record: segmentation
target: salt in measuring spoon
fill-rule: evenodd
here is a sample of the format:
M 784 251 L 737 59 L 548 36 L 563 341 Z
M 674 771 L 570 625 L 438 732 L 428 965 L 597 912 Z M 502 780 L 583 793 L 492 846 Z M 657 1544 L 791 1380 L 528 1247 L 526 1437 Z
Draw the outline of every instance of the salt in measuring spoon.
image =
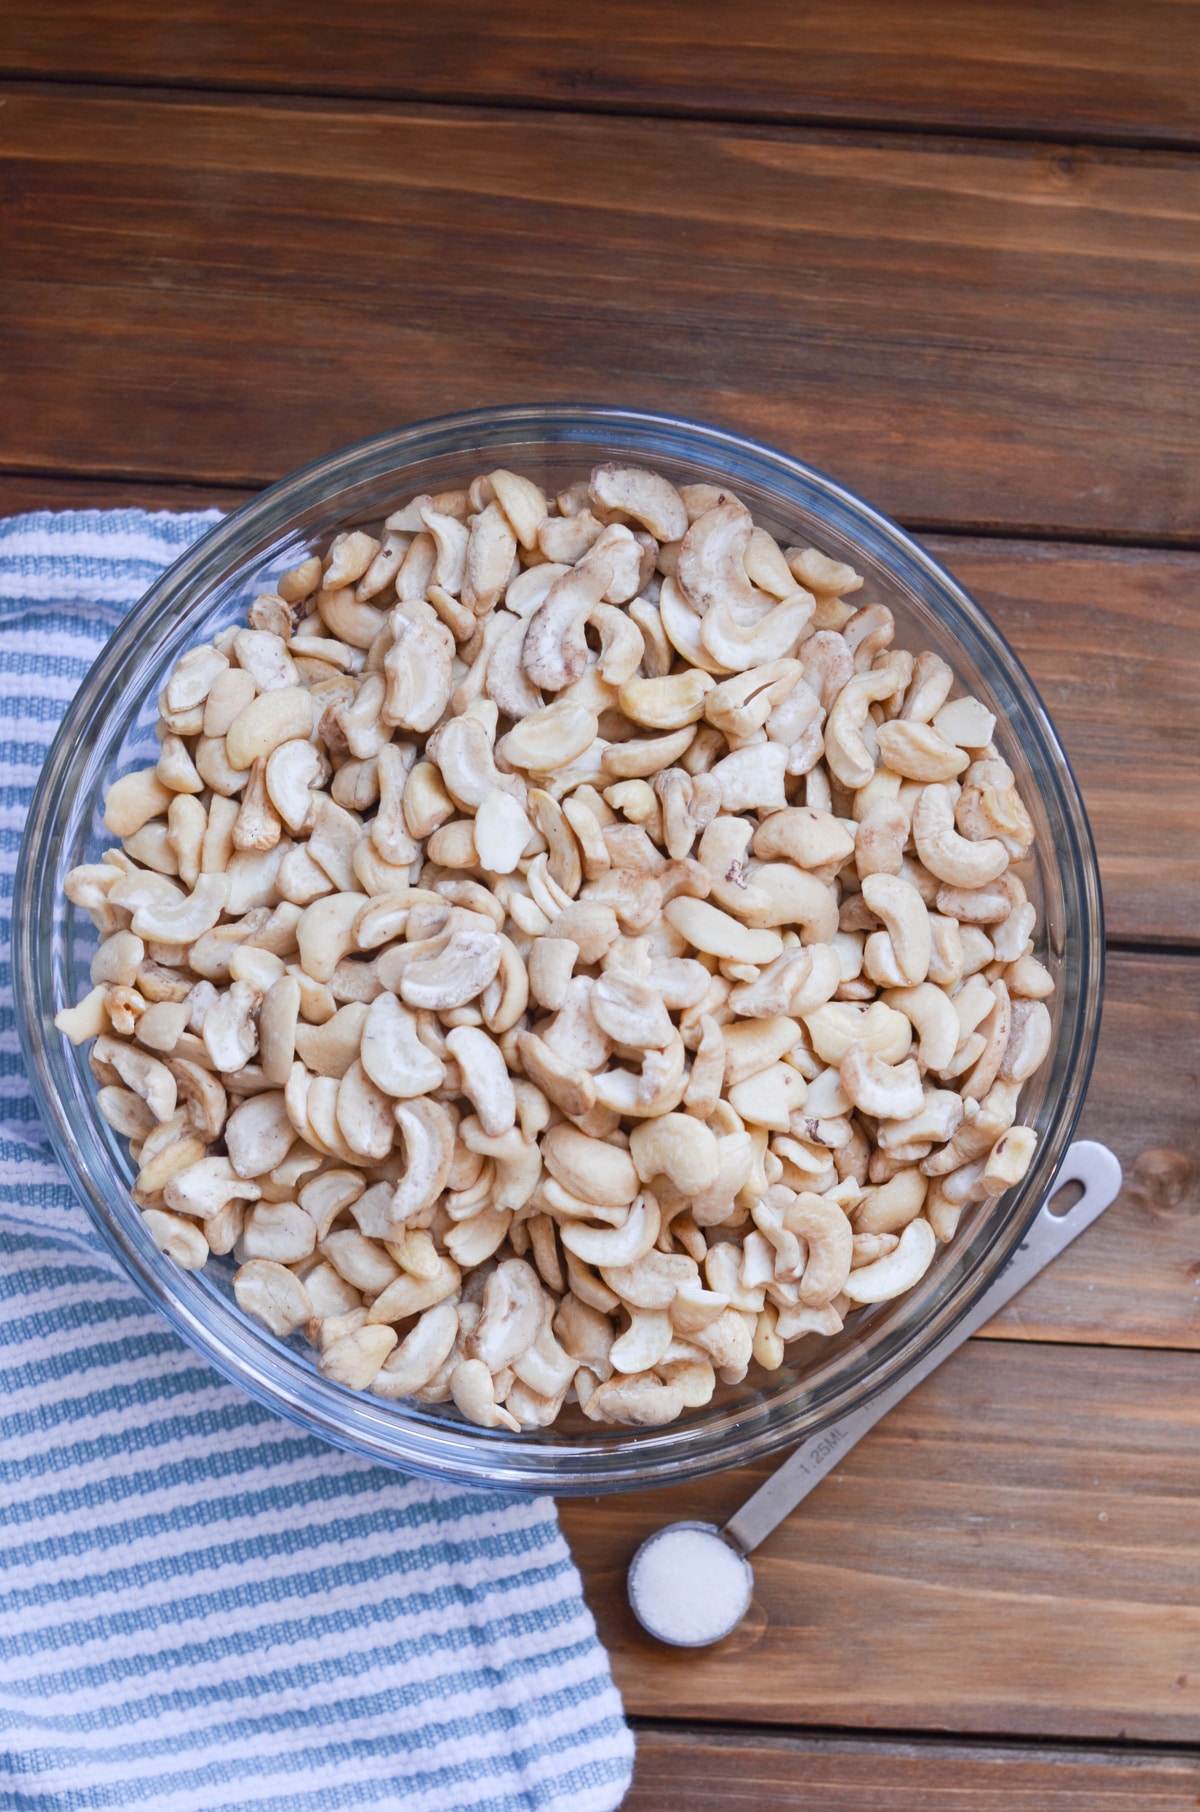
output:
M 636 1552 L 628 1569 L 628 1601 L 642 1627 L 658 1640 L 676 1647 L 705 1647 L 731 1634 L 748 1611 L 753 1591 L 753 1572 L 747 1556 L 778 1526 L 853 1445 L 1104 1212 L 1120 1192 L 1122 1172 L 1114 1153 L 1096 1141 L 1077 1141 L 1069 1147 L 1050 1192 L 1006 1268 L 975 1305 L 912 1369 L 865 1405 L 798 1448 L 722 1527 L 698 1521 L 677 1521 L 649 1537 Z M 1084 1193 L 1063 1214 L 1052 1213 L 1050 1204 L 1061 1189 L 1077 1181 Z

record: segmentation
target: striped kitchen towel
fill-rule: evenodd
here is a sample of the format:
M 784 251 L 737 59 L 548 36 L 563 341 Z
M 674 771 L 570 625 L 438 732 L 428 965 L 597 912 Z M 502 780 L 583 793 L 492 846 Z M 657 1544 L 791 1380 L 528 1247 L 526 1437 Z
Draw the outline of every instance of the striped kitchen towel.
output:
M 216 516 L 90 512 L 28 515 L 0 523 L 0 1250 L 0 1523 L 0 1807 L 6 1812 L 74 1812 L 75 1808 L 305 1812 L 365 1806 L 427 1812 L 613 1809 L 628 1788 L 633 1742 L 551 1503 L 419 1483 L 303 1436 L 221 1380 L 155 1315 L 101 1247 L 46 1144 L 23 1072 L 13 1015 L 8 929 L 17 845 L 39 767 L 70 697 L 105 639 L 140 593 Z

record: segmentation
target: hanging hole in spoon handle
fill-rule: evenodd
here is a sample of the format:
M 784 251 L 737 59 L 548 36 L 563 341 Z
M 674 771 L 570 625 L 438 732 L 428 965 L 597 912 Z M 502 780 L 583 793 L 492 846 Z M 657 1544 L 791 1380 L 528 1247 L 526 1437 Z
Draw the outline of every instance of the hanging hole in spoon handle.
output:
M 871 1427 L 985 1323 L 1106 1210 L 1121 1190 L 1122 1172 L 1114 1153 L 1096 1141 L 1078 1141 L 1068 1148 L 1051 1189 L 1012 1258 L 972 1309 L 895 1383 L 797 1449 L 721 1528 L 702 1522 L 672 1523 L 647 1539 L 635 1553 L 628 1575 L 629 1601 L 636 1617 L 649 1634 L 674 1647 L 704 1647 L 731 1635 L 750 1605 L 754 1577 L 747 1557 Z M 1068 1192 L 1072 1184 L 1082 1184 L 1082 1194 L 1072 1201 Z
M 1089 1227 L 1112 1203 L 1119 1193 L 1124 1179 L 1120 1163 L 1111 1149 L 1096 1141 L 1079 1140 L 1069 1146 L 1050 1189 L 1012 1260 L 983 1300 L 990 1302 L 993 1291 L 1004 1290 L 1004 1301 L 1015 1292 L 1011 1279 L 1018 1278 L 1017 1289 Z

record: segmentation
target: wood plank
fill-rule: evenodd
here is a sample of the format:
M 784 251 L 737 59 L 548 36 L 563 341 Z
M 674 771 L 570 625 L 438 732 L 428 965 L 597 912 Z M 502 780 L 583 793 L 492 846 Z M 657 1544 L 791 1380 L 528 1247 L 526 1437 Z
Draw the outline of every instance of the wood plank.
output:
M 1042 693 L 1081 784 L 1099 853 L 1109 937 L 1195 944 L 1200 936 L 1200 714 L 1195 703 L 1200 693 L 1200 557 L 1188 554 L 931 538 L 930 547 L 976 596 L 1017 651 Z
M 1200 1503 L 1200 1356 L 971 1341 L 877 1427 L 755 1555 L 756 1596 L 742 1629 L 712 1650 L 670 1651 L 641 1634 L 624 1599 L 625 1568 L 637 1545 L 653 1530 L 681 1516 L 722 1523 L 769 1469 L 763 1465 L 672 1490 L 561 1504 L 562 1519 L 628 1710 L 637 1716 L 781 1724 L 1193 1743 L 1200 1718 L 1200 1588 L 1194 1562 Z
M 1098 1058 L 1079 1133 L 1108 1143 L 1121 1159 L 1125 1180 L 1121 1196 L 1101 1219 L 990 1323 L 987 1333 L 1011 1339 L 1200 1349 L 1200 1135 L 1195 1106 L 1200 1067 L 1200 959 L 1113 954 L 1110 961 Z
M 165 511 L 182 511 L 215 508 L 229 511 L 255 494 L 254 490 L 214 485 L 196 486 L 125 479 L 110 481 L 58 477 L 50 475 L 0 473 L 0 517 L 42 510 L 52 511 L 125 508 Z
M 1050 8 L 1031 0 L 998 0 L 985 8 L 966 0 L 862 0 L 850 9 L 819 0 L 756 0 L 732 10 L 721 0 L 698 0 L 683 9 L 640 0 L 610 0 L 601 12 L 528 2 L 497 9 L 478 0 L 404 8 L 369 0 L 336 14 L 318 0 L 262 0 L 250 10 L 226 0 L 192 0 L 164 9 L 153 0 L 11 1 L 0 16 L 0 69 L 12 74 L 437 100 L 449 99 L 806 122 L 879 123 L 1194 143 L 1200 138 L 1200 33 L 1195 6 L 1166 0 L 1064 0 Z
M 634 1783 L 622 1812 L 753 1812 L 768 1806 L 775 1812 L 967 1812 L 1121 1812 L 1193 1812 L 1200 1799 L 1200 1758 L 1186 1753 L 1143 1753 L 1114 1749 L 1088 1751 L 923 1741 L 855 1740 L 837 1736 L 804 1737 L 653 1725 L 638 1729 Z
M 1174 154 L 1085 151 L 553 115 L 103 96 L 16 86 L 0 109 L 0 176 L 8 197 L 0 329 L 0 470 L 158 475 L 199 483 L 258 484 L 331 447 L 401 421 L 481 402 L 589 396 L 719 420 L 796 450 L 911 522 L 1177 540 L 1200 536 L 1199 375 L 1192 355 L 1200 257 L 1200 163 Z

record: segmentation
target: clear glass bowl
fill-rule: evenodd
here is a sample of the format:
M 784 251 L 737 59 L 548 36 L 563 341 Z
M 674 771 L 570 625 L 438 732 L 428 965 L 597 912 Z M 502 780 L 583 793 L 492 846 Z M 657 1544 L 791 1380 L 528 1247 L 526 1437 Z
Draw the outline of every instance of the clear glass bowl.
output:
M 108 1246 L 186 1341 L 266 1406 L 341 1447 L 417 1473 L 495 1488 L 590 1494 L 675 1482 L 752 1460 L 812 1434 L 903 1373 L 988 1288 L 1038 1209 L 1070 1139 L 1087 1085 L 1100 1013 L 1104 940 L 1097 869 L 1086 817 L 1070 767 L 1036 691 L 1007 643 L 958 583 L 907 534 L 842 487 L 794 458 L 720 430 L 675 419 L 601 407 L 550 406 L 483 410 L 415 425 L 335 454 L 284 480 L 213 528 L 154 585 L 107 646 L 74 699 L 43 769 L 25 834 L 14 899 L 13 970 L 21 1040 L 41 1113 L 62 1163 Z M 1021 1114 L 1040 1131 L 1037 1157 L 1024 1183 L 989 1209 L 975 1209 L 911 1295 L 855 1314 L 840 1337 L 799 1341 L 777 1373 L 758 1372 L 666 1429 L 605 1429 L 586 1422 L 516 1436 L 467 1425 L 453 1408 L 388 1403 L 324 1380 L 300 1335 L 282 1343 L 243 1315 L 232 1298 L 232 1260 L 211 1260 L 203 1272 L 184 1272 L 158 1253 L 127 1193 L 133 1172 L 121 1142 L 99 1116 L 86 1050 L 75 1050 L 52 1027 L 54 1012 L 83 993 L 96 932 L 64 898 L 63 876 L 112 842 L 101 826 L 102 794 L 114 776 L 155 759 L 156 696 L 179 654 L 235 620 L 269 582 L 337 528 L 376 523 L 411 494 L 448 488 L 498 464 L 533 474 L 552 492 L 613 457 L 655 466 L 677 481 L 729 483 L 771 532 L 850 561 L 867 579 L 855 602 L 884 601 L 897 617 L 897 646 L 935 649 L 999 718 L 996 737 L 1037 826 L 1037 845 L 1021 872 L 1039 912 L 1039 952 L 1055 974 L 1053 1052 L 1026 1090 Z

